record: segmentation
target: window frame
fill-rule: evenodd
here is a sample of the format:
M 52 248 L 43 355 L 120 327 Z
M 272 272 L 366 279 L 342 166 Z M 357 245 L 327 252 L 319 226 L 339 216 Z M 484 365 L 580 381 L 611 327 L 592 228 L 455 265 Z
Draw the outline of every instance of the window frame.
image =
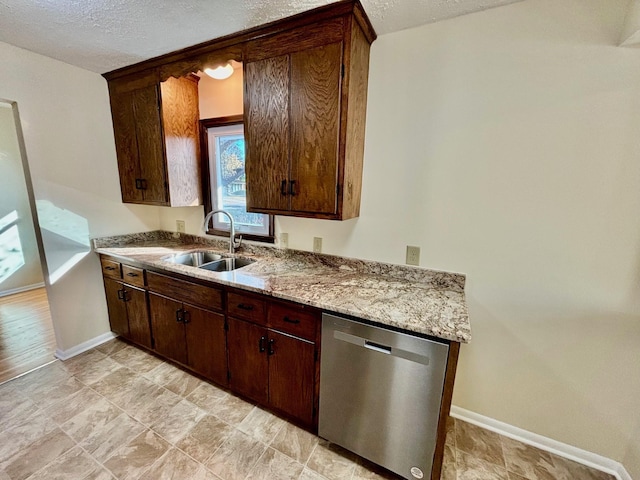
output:
M 199 120 L 200 130 L 201 162 L 202 182 L 202 188 L 204 200 L 205 213 L 211 212 L 214 208 L 213 204 L 211 178 L 211 171 L 208 140 L 208 129 L 243 124 L 243 115 L 233 115 L 203 119 Z M 268 243 L 275 243 L 274 224 L 274 215 L 268 214 L 269 227 L 267 235 L 262 235 L 252 234 L 236 231 L 237 235 L 242 235 L 243 239 Z M 227 230 L 214 228 L 208 225 L 205 233 L 209 235 L 224 236 L 229 237 L 231 233 Z M 213 225 L 212 221 L 209 225 Z

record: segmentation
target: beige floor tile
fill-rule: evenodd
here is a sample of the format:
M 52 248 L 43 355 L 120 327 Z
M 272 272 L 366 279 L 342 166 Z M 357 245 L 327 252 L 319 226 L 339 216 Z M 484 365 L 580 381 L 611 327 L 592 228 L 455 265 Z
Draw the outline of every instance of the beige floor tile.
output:
M 508 476 L 508 480 L 529 480 L 527 478 L 511 472 L 507 472 Z
M 137 479 L 148 469 L 166 452 L 171 448 L 170 444 L 150 430 L 146 430 L 132 440 L 125 446 L 117 450 L 104 464 L 118 479 L 123 480 Z
M 352 480 L 402 480 L 400 476 L 388 471 L 383 468 L 364 459 L 360 458 L 353 474 Z
M 85 452 L 81 448 L 76 446 L 57 458 L 46 466 L 30 477 L 29 480 L 83 480 L 87 478 L 92 478 L 104 469 Z
M 59 429 L 55 430 L 41 437 L 29 445 L 21 449 L 12 456 L 0 464 L 0 468 L 6 472 L 12 480 L 21 480 L 25 479 L 45 466 L 57 458 L 58 456 L 71 449 L 75 444 L 72 439 Z
M 458 451 L 456 464 L 457 468 L 457 480 L 508 480 L 506 469 L 502 467 L 465 453 L 465 452 Z
M 501 467 L 505 467 L 505 463 L 500 436 L 493 432 L 484 429 L 463 421 L 456 420 L 455 425 L 455 430 L 456 434 L 455 438 L 457 450 L 462 451 L 484 461 L 497 465 Z
M 84 385 L 73 377 L 69 377 L 54 385 L 48 385 L 44 388 L 33 391 L 30 395 L 30 399 L 40 408 L 45 409 L 51 406 L 59 401 L 63 401 L 69 398 L 74 394 L 84 388 Z
M 505 437 L 501 438 L 506 465 L 508 471 L 522 476 L 530 480 L 554 480 L 555 478 L 550 471 L 550 468 L 553 464 L 552 456 L 548 453 L 533 447 Z
M 304 466 L 287 456 L 269 447 L 262 455 L 245 480 L 296 480 L 300 475 Z
M 57 425 L 51 419 L 44 415 L 34 415 L 27 422 L 8 429 L 0 434 L 0 462 L 4 461 L 29 445 L 41 438 L 57 429 Z
M 190 431 L 206 414 L 206 412 L 187 400 L 182 400 L 177 404 L 164 416 L 160 418 L 152 425 L 152 429 L 173 444 L 175 444 L 187 435 Z
M 95 472 L 94 472 L 83 479 L 81 480 L 115 480 L 115 478 L 108 470 L 104 469 L 100 469 Z
M 104 429 L 106 425 L 124 413 L 121 410 L 103 398 L 100 399 L 87 405 L 85 409 L 62 424 L 60 428 L 73 438 L 76 442 L 80 442 L 92 435 Z
M 325 441 L 321 440 L 316 447 L 310 457 L 307 463 L 307 467 L 319 473 L 330 480 L 342 480 L 351 477 L 356 467 L 355 456 L 349 452 Z
M 448 418 L 447 416 L 446 429 L 446 441 L 445 439 L 446 444 L 450 445 L 455 448 L 455 420 L 453 417 L 449 416 Z
M 136 417 L 147 408 L 166 390 L 147 379 L 142 377 L 136 377 L 129 387 L 108 397 L 111 401 L 120 407 L 130 415 Z
M 103 400 L 103 397 L 88 387 L 85 387 L 80 390 L 69 397 L 61 400 L 52 405 L 45 410 L 45 414 L 47 415 L 57 423 L 62 424 L 69 420 L 89 407 Z
M 226 440 L 233 430 L 233 427 L 212 415 L 207 415 L 199 421 L 197 425 L 176 445 L 179 448 L 195 459 L 200 462 L 205 463 Z
M 114 360 L 138 373 L 145 373 L 151 371 L 163 362 L 158 358 L 152 355 L 132 346 L 127 346 L 109 356 Z
M 87 367 L 95 364 L 108 357 L 103 353 L 92 348 L 91 350 L 84 352 L 69 359 L 61 362 L 61 366 L 66 369 L 69 374 L 72 375 L 83 370 Z
M 224 421 L 234 426 L 239 424 L 244 420 L 254 407 L 251 403 L 249 403 L 231 394 L 229 394 L 220 400 L 210 412 L 212 413 Z
M 561 480 L 573 479 L 588 480 L 614 480 L 614 477 L 608 474 L 585 466 L 564 458 L 553 455 L 552 457 L 553 465 L 551 473 L 556 476 L 554 478 Z
M 205 464 L 212 472 L 225 480 L 243 480 L 251 470 L 267 447 L 262 443 L 241 432 L 236 430 L 229 437 Z
M 116 339 L 111 340 L 100 345 L 94 348 L 97 350 L 107 355 L 110 355 L 116 353 L 127 346 L 125 342 L 121 340 L 116 338 Z
M 195 461 L 179 450 L 173 448 L 164 454 L 140 479 L 145 480 L 213 480 L 211 473 L 207 472 L 204 466 Z
M 144 426 L 137 422 L 127 415 L 123 413 L 117 417 L 100 429 L 95 431 L 80 444 L 84 449 L 100 462 L 104 462 L 106 460 L 121 447 L 126 444 L 146 429 Z
M 29 421 L 32 418 L 37 415 L 41 415 L 42 412 L 31 400 L 27 399 L 22 400 L 17 396 L 9 398 L 2 398 L 0 402 L 4 401 L 8 404 L 11 402 L 15 402 L 12 408 L 0 413 L 0 432 L 10 429 Z
M 105 357 L 92 363 L 85 362 L 84 364 L 75 366 L 74 368 L 68 369 L 73 376 L 84 384 L 91 385 L 105 377 L 110 373 L 121 367 L 121 365 L 117 362 L 108 357 L 104 356 Z
M 23 393 L 24 395 L 29 396 L 37 390 L 41 390 L 64 381 L 71 376 L 61 365 L 61 361 L 56 361 L 25 375 L 17 378 L 9 382 L 15 389 Z
M 285 424 L 284 420 L 256 406 L 250 412 L 237 427 L 241 431 L 251 436 L 264 443 L 268 444 L 274 439 L 276 435 Z
M 212 385 L 205 382 L 202 382 L 193 392 L 185 398 L 211 414 L 216 408 L 218 403 L 223 399 L 229 395 L 226 392 Z
M 321 476 L 320 474 L 311 470 L 307 468 L 305 468 L 301 474 L 298 480 L 327 480 L 326 477 Z
M 133 371 L 125 367 L 122 367 L 110 373 L 97 382 L 92 384 L 91 388 L 108 399 L 121 397 L 123 391 L 129 391 L 138 376 Z
M 449 443 L 445 443 L 445 446 L 443 462 L 440 479 L 443 480 L 456 480 L 457 476 L 456 463 L 456 451 L 454 447 Z
M 192 393 L 203 382 L 196 377 L 174 366 L 167 363 L 162 363 L 145 375 L 145 377 L 156 383 L 181 396 L 185 397 Z
M 289 423 L 285 424 L 271 444 L 272 447 L 299 462 L 305 464 L 319 441 L 318 437 Z
M 182 400 L 182 398 L 174 393 L 161 387 L 160 390 L 155 398 L 145 403 L 140 404 L 138 408 L 132 408 L 130 405 L 129 412 L 131 416 L 132 416 L 145 425 L 150 426 L 160 418 L 165 417 L 172 408 Z

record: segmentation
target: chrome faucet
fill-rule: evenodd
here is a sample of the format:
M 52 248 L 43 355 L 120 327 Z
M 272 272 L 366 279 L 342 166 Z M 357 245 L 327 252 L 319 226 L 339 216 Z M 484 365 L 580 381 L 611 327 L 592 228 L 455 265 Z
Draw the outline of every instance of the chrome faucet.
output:
M 230 222 L 230 238 L 229 253 L 235 253 L 235 249 L 239 248 L 242 243 L 242 235 L 240 235 L 238 243 L 235 240 L 236 235 L 235 231 L 234 220 L 231 214 L 224 210 L 214 210 L 207 214 L 205 217 L 203 225 L 203 229 L 206 234 L 209 222 L 215 214 L 221 213 L 227 216 Z

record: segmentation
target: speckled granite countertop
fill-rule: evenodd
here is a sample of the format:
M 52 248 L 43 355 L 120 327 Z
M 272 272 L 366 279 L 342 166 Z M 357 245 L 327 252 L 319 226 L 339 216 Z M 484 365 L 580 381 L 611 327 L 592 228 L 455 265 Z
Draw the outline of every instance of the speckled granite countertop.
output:
M 93 239 L 95 252 L 131 260 L 145 266 L 188 275 L 193 277 L 308 305 L 332 312 L 345 314 L 408 331 L 465 343 L 470 341 L 470 325 L 464 292 L 465 275 L 430 270 L 422 268 L 396 265 L 293 250 L 244 244 L 235 256 L 257 259 L 254 264 L 229 272 L 215 272 L 172 263 L 161 259 L 167 255 L 205 249 L 224 254 L 228 251 L 228 241 L 160 231 Z

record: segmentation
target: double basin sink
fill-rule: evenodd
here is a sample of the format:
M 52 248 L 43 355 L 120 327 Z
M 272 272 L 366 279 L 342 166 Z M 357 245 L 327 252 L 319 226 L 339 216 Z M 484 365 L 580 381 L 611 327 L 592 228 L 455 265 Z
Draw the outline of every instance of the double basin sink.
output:
M 210 271 L 219 272 L 232 271 L 254 263 L 255 260 L 247 258 L 225 257 L 219 254 L 205 251 L 190 252 L 192 253 L 170 255 L 162 258 L 162 260 L 172 263 L 177 264 L 195 267 Z

